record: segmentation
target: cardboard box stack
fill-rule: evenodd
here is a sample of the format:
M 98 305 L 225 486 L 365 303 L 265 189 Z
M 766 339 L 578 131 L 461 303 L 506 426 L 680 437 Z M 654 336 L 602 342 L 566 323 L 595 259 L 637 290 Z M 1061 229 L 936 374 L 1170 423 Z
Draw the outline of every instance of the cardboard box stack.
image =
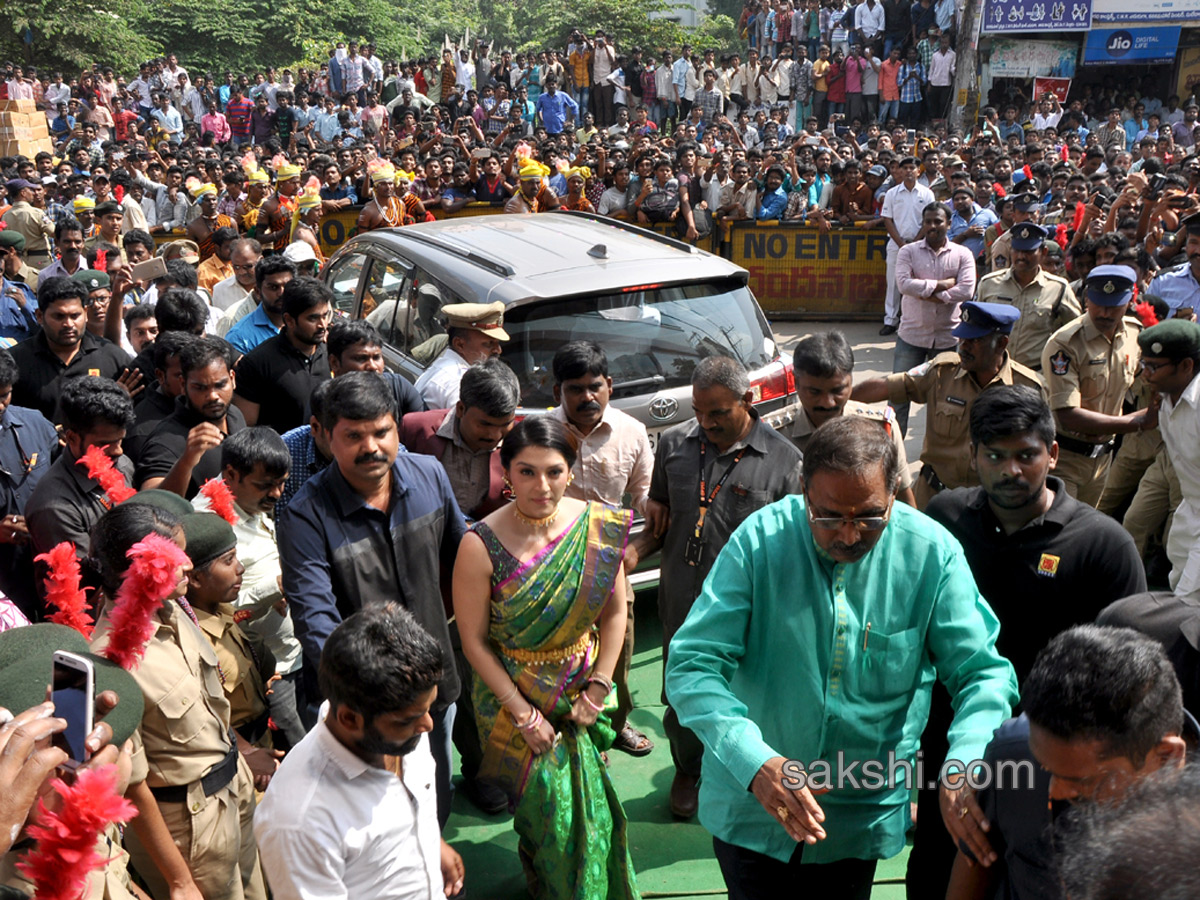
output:
M 41 151 L 53 152 L 53 144 L 49 134 L 47 118 L 44 113 L 38 110 L 33 100 L 0 100 L 0 157 L 22 155 L 31 158 Z

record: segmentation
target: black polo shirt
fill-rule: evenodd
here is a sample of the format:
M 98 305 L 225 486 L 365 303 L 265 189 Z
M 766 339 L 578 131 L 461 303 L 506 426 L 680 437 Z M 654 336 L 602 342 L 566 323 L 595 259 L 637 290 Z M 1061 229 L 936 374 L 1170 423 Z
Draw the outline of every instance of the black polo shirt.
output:
M 176 399 L 174 411 L 160 422 L 143 447 L 137 470 L 137 483 L 139 490 L 147 479 L 166 477 L 186 450 L 188 434 L 192 429 L 206 420 L 187 405 L 185 396 Z M 186 494 L 188 500 L 195 496 L 205 481 L 221 475 L 221 446 L 216 446 L 203 454 L 193 470 Z M 233 435 L 246 427 L 242 412 L 231 404 L 226 415 L 227 435 Z
M 50 349 L 44 333 L 40 331 L 33 336 L 17 344 L 9 350 L 20 371 L 20 378 L 13 388 L 12 404 L 38 410 L 51 421 L 55 421 L 58 400 L 65 380 L 90 374 L 116 380 L 129 363 L 129 357 L 120 346 L 84 331 L 78 351 L 70 363 L 65 365 Z
M 305 415 L 310 395 L 321 382 L 332 377 L 325 342 L 319 343 L 310 357 L 295 347 L 283 332 L 257 346 L 239 361 L 236 371 L 237 381 L 236 394 L 246 400 L 259 405 L 258 425 L 269 426 L 281 434 L 308 421 Z
M 1094 621 L 1100 610 L 1117 599 L 1147 590 L 1144 569 L 1131 536 L 1116 521 L 1068 495 L 1061 480 L 1050 475 L 1047 486 L 1056 493 L 1050 510 L 1013 534 L 1007 536 L 991 510 L 982 486 L 941 492 L 931 500 L 925 512 L 948 529 L 959 539 L 980 591 L 995 612 L 1001 624 L 996 649 L 1011 661 L 1020 680 L 1028 673 L 1037 654 L 1051 638 L 1071 626 Z
M 135 425 L 127 431 L 123 447 L 124 451 L 136 464 L 140 460 L 142 450 L 150 436 L 161 422 L 175 410 L 175 399 L 167 396 L 156 386 L 152 386 L 143 392 L 142 399 L 135 405 L 134 412 L 136 420 Z
M 1200 710 L 1200 603 L 1193 599 L 1178 596 L 1171 592 L 1146 592 L 1123 598 L 1105 608 L 1097 618 L 1097 624 L 1132 628 L 1160 642 L 1173 665 L 1181 683 L 1184 707 L 1195 713 Z

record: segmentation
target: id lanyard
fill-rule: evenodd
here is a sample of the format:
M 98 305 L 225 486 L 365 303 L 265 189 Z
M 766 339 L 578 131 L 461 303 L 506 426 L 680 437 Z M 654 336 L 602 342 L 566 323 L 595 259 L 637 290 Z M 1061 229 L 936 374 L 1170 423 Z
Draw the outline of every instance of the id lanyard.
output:
M 711 494 L 707 494 L 706 489 L 705 467 L 706 445 L 702 439 L 700 443 L 700 485 L 699 512 L 693 535 L 694 539 L 700 540 L 706 517 L 707 509 L 715 500 L 723 485 L 746 451 L 747 447 L 743 446 L 738 452 L 730 464 L 713 487 Z

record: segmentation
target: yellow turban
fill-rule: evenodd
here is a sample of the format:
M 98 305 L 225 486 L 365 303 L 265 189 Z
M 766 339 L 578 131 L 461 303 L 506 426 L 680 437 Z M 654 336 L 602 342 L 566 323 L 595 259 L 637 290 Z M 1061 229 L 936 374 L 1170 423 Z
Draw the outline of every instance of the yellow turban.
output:
M 546 166 L 532 159 L 526 159 L 521 164 L 519 171 L 519 178 L 522 180 L 540 180 L 550 174 L 550 169 Z
M 590 168 L 586 166 L 580 166 L 567 169 L 564 176 L 569 179 L 575 176 L 581 177 L 585 182 L 592 177 L 592 174 Z
M 265 184 L 269 184 L 269 178 L 266 172 L 261 168 L 257 168 L 247 171 L 247 179 L 249 183 Z
M 276 170 L 276 181 L 281 182 L 300 177 L 302 171 L 301 167 L 290 163 L 286 163 L 279 166 Z
M 210 183 L 201 183 L 199 179 L 194 177 L 188 179 L 185 186 L 189 194 L 195 201 L 199 201 L 204 195 L 209 194 L 215 197 L 219 192 L 215 185 Z
M 373 184 L 384 182 L 394 182 L 396 177 L 395 169 L 393 165 L 385 160 L 377 160 L 371 161 L 368 165 L 367 170 Z
M 73 201 L 73 207 L 74 211 L 78 212 L 90 210 L 94 210 L 96 204 L 94 200 L 85 196 L 78 196 Z

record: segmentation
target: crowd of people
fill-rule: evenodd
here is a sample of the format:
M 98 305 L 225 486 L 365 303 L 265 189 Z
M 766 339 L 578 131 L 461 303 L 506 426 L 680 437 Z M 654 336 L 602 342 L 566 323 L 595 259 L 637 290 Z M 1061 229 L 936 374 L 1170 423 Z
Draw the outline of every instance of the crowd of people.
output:
M 877 861 L 899 853 L 915 822 L 909 897 L 1067 896 L 1113 896 L 1112 829 L 1195 795 L 1197 671 L 1194 604 L 1200 585 L 1200 324 L 1200 158 L 1194 153 L 1197 103 L 1099 84 L 1069 98 L 996 96 L 968 134 L 946 122 L 957 22 L 954 0 L 748 1 L 743 53 L 617 47 L 602 30 L 571 32 L 562 48 L 516 55 L 476 42 L 415 63 L 380 60 L 369 43 L 336 46 L 318 70 L 190 74 L 174 55 L 146 63 L 130 82 L 101 66 L 67 79 L 10 67 L 6 93 L 46 110 L 56 152 L 0 159 L 9 201 L 0 218 L 0 483 L 0 676 L 3 882 L 15 891 L 42 889 L 15 867 L 44 840 L 25 826 L 45 780 L 66 755 L 49 741 L 62 727 L 21 667 L 65 648 L 96 655 L 101 710 L 86 769 L 117 764 L 117 785 L 138 815 L 100 835 L 88 897 L 434 897 L 488 889 L 441 836 L 456 788 L 486 813 L 512 813 L 521 867 L 534 897 L 637 897 L 627 819 L 608 769 L 656 748 L 628 719 L 635 607 L 628 573 L 659 552 L 666 733 L 674 772 L 665 807 L 708 828 L 731 898 L 769 897 L 798 882 L 828 896 L 868 898 Z M 476 202 L 527 215 L 562 208 L 674 227 L 683 240 L 722 239 L 739 219 L 888 231 L 884 337 L 895 335 L 893 375 L 854 381 L 854 352 L 840 332 L 814 329 L 793 347 L 797 420 L 779 432 L 758 417 L 749 375 L 736 360 L 711 355 L 691 373 L 693 420 L 664 432 L 653 449 L 643 424 L 615 408 L 604 347 L 569 342 L 553 358 L 554 411 L 517 420 L 523 387 L 505 362 L 504 304 L 444 304 L 428 370 L 414 385 L 383 368 L 384 335 L 342 315 L 322 280 L 321 215 L 353 207 L 359 231 L 412 224 Z M 160 546 L 165 585 L 131 673 L 101 665 L 123 627 L 122 595 L 146 546 Z M 820 781 L 821 764 L 910 760 L 920 748 L 929 781 L 865 787 Z M 96 624 L 89 641 L 63 627 L 60 584 L 68 560 L 78 560 Z M 1037 777 L 1021 786 L 967 784 L 955 775 L 1024 760 Z M 1184 827 L 1157 883 L 1194 893 Z M 912 401 L 927 408 L 919 465 L 909 466 L 903 442 Z

